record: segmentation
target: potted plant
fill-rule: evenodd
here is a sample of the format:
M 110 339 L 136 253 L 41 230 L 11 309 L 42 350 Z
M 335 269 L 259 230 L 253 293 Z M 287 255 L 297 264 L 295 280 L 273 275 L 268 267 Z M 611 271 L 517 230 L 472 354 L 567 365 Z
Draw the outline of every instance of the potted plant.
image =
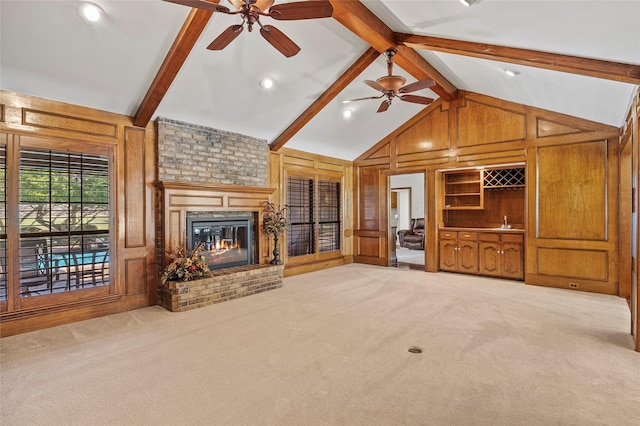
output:
M 273 203 L 267 201 L 263 202 L 265 212 L 263 218 L 263 232 L 269 234 L 273 234 L 274 241 L 273 258 L 269 264 L 280 265 L 282 264 L 279 255 L 279 249 L 278 236 L 284 232 L 288 226 L 287 216 L 290 212 L 290 208 L 286 204 L 282 209 L 277 209 Z

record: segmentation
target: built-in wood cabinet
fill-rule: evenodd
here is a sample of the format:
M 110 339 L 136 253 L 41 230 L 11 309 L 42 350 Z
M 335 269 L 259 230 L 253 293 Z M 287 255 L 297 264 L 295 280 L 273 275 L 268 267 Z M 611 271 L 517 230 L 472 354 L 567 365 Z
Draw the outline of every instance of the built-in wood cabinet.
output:
M 474 232 L 440 231 L 440 269 L 445 271 L 469 273 L 474 274 L 478 272 L 478 250 L 477 233 Z
M 482 209 L 484 206 L 484 197 L 483 184 L 484 178 L 482 170 L 463 170 L 465 171 L 446 172 L 444 175 L 444 201 L 443 210 L 467 210 Z
M 440 270 L 445 271 L 484 275 L 522 280 L 524 276 L 524 233 L 513 231 L 492 231 L 480 232 L 456 230 L 439 230 Z
M 518 234 L 506 233 L 483 233 L 478 233 L 479 247 L 479 274 L 484 275 L 516 279 L 524 279 L 524 235 L 519 233 Z

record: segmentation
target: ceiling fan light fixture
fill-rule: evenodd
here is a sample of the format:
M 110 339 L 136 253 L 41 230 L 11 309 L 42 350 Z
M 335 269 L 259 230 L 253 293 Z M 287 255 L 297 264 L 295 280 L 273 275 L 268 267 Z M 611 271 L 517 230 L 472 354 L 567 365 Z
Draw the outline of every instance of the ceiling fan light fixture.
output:
M 98 22 L 104 14 L 104 10 L 98 5 L 94 3 L 88 2 L 81 2 L 78 7 L 79 15 L 80 13 L 81 18 L 87 22 L 92 23 Z
M 274 83 L 273 79 L 269 78 L 271 77 L 266 77 L 262 79 L 261 79 L 259 83 L 259 86 L 264 89 L 269 89 L 273 87 Z
M 350 118 L 352 116 L 353 112 L 351 109 L 345 109 L 344 111 L 343 109 L 342 116 L 345 120 L 346 119 Z
M 469 7 L 476 4 L 480 2 L 480 0 L 460 0 L 460 3 L 464 5 L 465 6 Z

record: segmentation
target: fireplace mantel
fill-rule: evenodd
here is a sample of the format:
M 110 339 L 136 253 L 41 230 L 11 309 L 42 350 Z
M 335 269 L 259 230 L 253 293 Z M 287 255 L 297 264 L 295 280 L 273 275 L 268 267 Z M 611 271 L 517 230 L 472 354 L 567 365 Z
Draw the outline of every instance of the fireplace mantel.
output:
M 275 188 L 229 185 L 209 185 L 196 183 L 165 181 L 157 181 L 157 186 L 161 220 L 157 223 L 163 228 L 158 230 L 160 247 L 166 252 L 172 252 L 175 248 L 185 245 L 187 212 L 220 212 L 239 211 L 258 214 L 258 224 L 262 223 L 264 202 L 271 201 Z M 268 263 L 270 259 L 269 242 L 268 236 L 259 231 L 256 239 L 258 259 L 259 264 Z

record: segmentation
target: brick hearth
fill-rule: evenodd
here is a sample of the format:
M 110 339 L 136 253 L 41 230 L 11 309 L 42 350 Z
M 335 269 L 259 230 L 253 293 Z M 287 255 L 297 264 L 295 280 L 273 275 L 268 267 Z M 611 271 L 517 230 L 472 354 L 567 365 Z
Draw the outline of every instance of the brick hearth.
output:
M 283 271 L 283 265 L 257 264 L 212 271 L 212 277 L 187 282 L 179 281 L 171 281 L 159 286 L 158 297 L 158 304 L 173 312 L 181 312 L 254 294 L 282 287 Z

